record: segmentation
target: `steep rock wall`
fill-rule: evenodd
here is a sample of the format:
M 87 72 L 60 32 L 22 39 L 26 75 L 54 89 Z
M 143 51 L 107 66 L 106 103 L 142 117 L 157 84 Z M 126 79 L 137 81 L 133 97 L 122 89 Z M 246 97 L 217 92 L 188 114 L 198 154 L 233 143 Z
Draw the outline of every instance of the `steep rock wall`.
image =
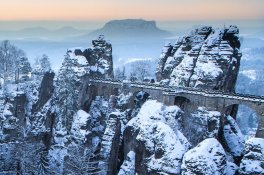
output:
M 221 90 L 229 92 L 234 92 L 238 72 L 240 63 L 241 54 L 239 50 L 240 46 L 240 42 L 238 37 L 239 29 L 235 26 L 231 26 L 227 28 L 219 29 L 214 29 L 209 26 L 205 26 L 193 30 L 187 35 L 178 39 L 173 47 L 171 44 L 165 45 L 162 52 L 158 66 L 156 75 L 158 81 L 169 81 L 169 85 L 188 87 L 207 89 Z

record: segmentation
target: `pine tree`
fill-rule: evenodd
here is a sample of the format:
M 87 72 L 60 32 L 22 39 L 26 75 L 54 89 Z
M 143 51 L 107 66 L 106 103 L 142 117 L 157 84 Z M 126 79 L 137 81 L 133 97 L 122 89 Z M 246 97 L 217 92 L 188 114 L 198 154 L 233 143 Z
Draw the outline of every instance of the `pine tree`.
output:
M 51 65 L 49 59 L 50 58 L 46 55 L 44 53 L 40 59 L 39 59 L 41 70 L 43 73 L 48 72 L 51 70 Z
M 32 70 L 32 69 L 27 57 L 23 56 L 21 57 L 20 57 L 18 61 L 18 65 L 17 72 L 18 76 L 17 76 L 19 80 L 28 80 L 29 78 L 29 74 Z
M 71 60 L 69 55 L 67 54 L 65 57 L 64 61 L 58 75 L 58 79 L 56 84 L 57 88 L 57 92 L 56 92 L 58 104 L 59 114 L 61 118 L 62 126 L 66 126 L 67 131 L 70 132 L 73 116 L 76 112 L 78 109 L 78 78 L 73 68 L 73 60 Z
M 20 74 L 27 74 L 31 72 L 32 70 L 32 69 L 27 57 L 20 57 L 18 65 Z

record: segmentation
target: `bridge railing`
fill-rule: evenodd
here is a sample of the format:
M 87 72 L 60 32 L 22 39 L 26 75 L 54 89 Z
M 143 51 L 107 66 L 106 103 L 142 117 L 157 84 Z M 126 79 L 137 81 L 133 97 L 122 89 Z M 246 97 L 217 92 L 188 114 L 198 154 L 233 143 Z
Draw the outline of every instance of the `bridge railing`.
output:
M 95 79 L 90 79 L 90 81 L 98 82 L 100 83 L 111 84 L 120 85 L 120 86 L 125 83 L 129 83 L 131 87 L 147 88 L 151 89 L 162 90 L 165 94 L 169 94 L 174 95 L 178 93 L 183 93 L 200 94 L 205 96 L 216 97 L 221 97 L 237 99 L 255 101 L 264 103 L 264 96 L 259 96 L 248 94 L 234 93 L 230 93 L 218 90 L 198 89 L 190 87 L 171 86 L 162 84 L 143 82 L 138 82 L 124 81 L 113 79 L 101 79 L 97 78 Z

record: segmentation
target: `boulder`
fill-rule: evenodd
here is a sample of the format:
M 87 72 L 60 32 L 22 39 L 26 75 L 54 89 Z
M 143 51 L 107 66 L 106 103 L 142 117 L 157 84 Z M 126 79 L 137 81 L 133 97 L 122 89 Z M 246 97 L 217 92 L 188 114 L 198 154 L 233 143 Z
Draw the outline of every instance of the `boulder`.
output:
M 222 175 L 226 173 L 226 155 L 224 150 L 220 143 L 214 138 L 208 138 L 203 141 L 197 145 L 197 146 L 185 153 L 183 158 L 182 167 L 181 165 L 182 170 L 181 174 L 184 175 L 194 175 L 198 174 L 209 175 Z
M 248 140 L 247 140 L 245 144 L 244 155 L 240 164 L 239 171 L 240 174 L 243 175 L 255 175 L 264 174 L 264 139 L 260 138 L 252 138 Z
M 180 131 L 178 131 L 176 126 L 177 118 L 181 115 L 181 111 L 177 106 L 171 107 L 167 107 L 160 103 L 154 100 L 149 100 L 144 103 L 137 116 L 131 119 L 126 126 L 124 133 L 124 143 L 125 147 L 124 154 L 127 155 L 131 151 L 135 152 L 135 172 L 139 174 L 157 174 L 161 173 L 166 174 L 179 174 L 183 155 L 189 148 L 190 144 Z M 126 161 L 129 158 L 125 158 Z

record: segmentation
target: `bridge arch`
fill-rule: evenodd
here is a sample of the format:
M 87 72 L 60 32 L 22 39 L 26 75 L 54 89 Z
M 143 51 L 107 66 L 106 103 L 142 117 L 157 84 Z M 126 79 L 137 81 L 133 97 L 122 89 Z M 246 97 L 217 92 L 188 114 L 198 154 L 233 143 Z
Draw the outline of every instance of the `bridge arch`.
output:
M 174 105 L 175 105 L 179 107 L 183 110 L 187 109 L 187 106 L 189 106 L 191 102 L 192 101 L 188 98 L 183 96 L 175 96 L 174 101 Z
M 237 103 L 233 104 L 232 104 L 225 107 L 223 113 L 225 115 L 229 115 L 233 117 L 235 120 L 236 118 L 239 106 L 239 104 L 235 104 Z
M 256 133 L 255 131 L 255 136 L 257 137 L 264 138 L 264 104 L 262 103 L 245 101 L 237 101 L 237 103 L 229 104 L 224 110 L 224 114 L 227 115 L 229 114 L 228 111 L 229 110 L 231 106 L 238 106 L 238 115 L 242 115 L 243 117 L 243 111 L 247 111 L 247 115 L 253 115 L 249 121 L 249 122 L 253 122 L 255 119 L 255 123 L 257 123 L 255 127 Z M 243 122 L 245 122 L 246 119 L 244 118 L 239 119 Z M 239 121 L 237 121 L 239 125 L 240 125 Z M 245 113 L 244 115 L 246 115 Z M 253 135 L 252 133 L 251 135 Z M 252 130 L 253 132 L 253 129 Z
M 102 86 L 99 92 L 100 92 L 101 96 L 106 97 L 107 97 L 107 93 L 108 95 L 107 90 L 107 86 L 105 85 L 106 86 Z
M 117 96 L 119 95 L 120 91 L 120 89 L 118 88 L 113 88 L 111 94 Z
M 139 107 L 150 97 L 150 94 L 148 92 L 142 91 L 137 91 L 133 93 L 134 104 Z
M 255 136 L 256 134 L 259 122 L 259 118 L 261 117 L 258 113 L 258 111 L 250 106 L 242 104 L 232 104 L 234 105 L 230 105 L 225 108 L 226 109 L 224 114 L 232 116 L 236 121 L 243 135 L 251 136 Z
M 89 85 L 87 84 L 85 88 L 85 92 L 83 96 L 82 95 L 81 103 L 81 107 L 84 111 L 88 111 L 92 102 L 98 94 L 98 90 L 97 86 L 93 85 Z

